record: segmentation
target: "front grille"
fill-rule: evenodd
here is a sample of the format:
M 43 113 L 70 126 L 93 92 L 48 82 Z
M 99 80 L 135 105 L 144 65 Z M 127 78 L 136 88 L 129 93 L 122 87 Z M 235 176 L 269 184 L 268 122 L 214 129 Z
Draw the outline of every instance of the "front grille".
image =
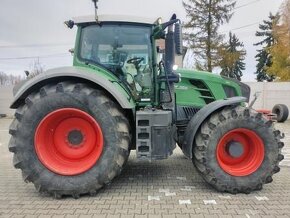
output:
M 199 108 L 183 106 L 177 106 L 177 121 L 189 121 L 199 110 Z
M 243 97 L 247 98 L 247 102 L 249 102 L 250 98 L 250 96 L 251 90 L 249 86 L 243 83 L 241 83 L 239 84 L 241 89 L 242 95 Z
M 211 92 L 208 88 L 206 84 L 203 81 L 199 80 L 191 79 L 190 81 L 192 85 L 193 85 L 195 90 L 199 91 L 201 95 L 199 97 L 203 99 L 204 100 L 206 104 L 208 104 L 214 101 L 215 101 L 215 99 Z
M 223 84 L 223 88 L 225 92 L 227 98 L 229 98 L 237 96 L 236 90 L 232 87 L 224 85 Z
M 247 84 L 243 83 L 238 80 L 233 78 L 223 77 L 224 79 L 232 81 L 236 83 L 240 86 L 241 92 L 243 97 L 247 98 L 247 102 L 249 102 L 251 89 L 250 88 Z
M 178 131 L 178 141 L 181 146 L 182 143 L 183 136 L 184 134 L 188 124 L 191 119 L 200 109 L 200 108 L 191 107 L 183 106 L 177 106 L 177 111 L 176 109 L 177 115 L 177 119 L 176 124 Z

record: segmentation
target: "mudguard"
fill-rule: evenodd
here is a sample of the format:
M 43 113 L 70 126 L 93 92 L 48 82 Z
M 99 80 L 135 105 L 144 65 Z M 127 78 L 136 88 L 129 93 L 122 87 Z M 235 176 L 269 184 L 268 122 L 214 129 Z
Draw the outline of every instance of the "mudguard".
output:
M 77 67 L 63 67 L 50 70 L 36 76 L 36 77 L 29 79 L 20 85 L 15 87 L 13 91 L 14 93 L 14 98 L 10 108 L 15 109 L 20 105 L 31 92 L 50 82 L 59 82 L 67 80 L 86 81 L 95 84 L 105 90 L 112 95 L 122 108 L 127 109 L 134 109 L 135 105 L 131 97 L 118 82 L 118 80 L 111 76 L 97 75 L 94 71 L 83 68 Z
M 192 118 L 188 124 L 184 135 L 182 147 L 182 150 L 185 156 L 189 158 L 192 158 L 192 152 L 194 139 L 197 132 L 204 120 L 206 120 L 213 112 L 226 106 L 232 105 L 236 105 L 246 101 L 248 100 L 244 97 L 233 97 L 228 99 L 222 100 L 218 100 L 206 105 L 195 114 Z

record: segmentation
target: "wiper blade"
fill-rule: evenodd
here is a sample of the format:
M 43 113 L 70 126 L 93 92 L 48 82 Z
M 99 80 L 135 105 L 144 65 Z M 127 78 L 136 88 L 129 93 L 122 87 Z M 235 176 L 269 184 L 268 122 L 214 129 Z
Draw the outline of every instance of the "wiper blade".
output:
M 86 63 L 96 65 L 101 67 L 104 68 L 104 69 L 109 71 L 114 74 L 114 73 L 110 68 L 103 64 L 99 62 L 89 59 L 84 59 Z

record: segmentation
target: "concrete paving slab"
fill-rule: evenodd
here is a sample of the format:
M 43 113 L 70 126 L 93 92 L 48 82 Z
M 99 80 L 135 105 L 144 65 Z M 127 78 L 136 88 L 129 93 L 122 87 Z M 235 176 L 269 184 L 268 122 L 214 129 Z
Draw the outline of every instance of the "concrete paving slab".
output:
M 290 169 L 289 165 L 290 143 L 289 137 L 284 139 L 285 146 L 282 150 L 286 158 L 281 164 L 281 172 L 275 175 L 272 183 L 264 186 L 264 190 L 248 194 L 241 194 L 233 195 L 217 192 L 204 182 L 195 169 L 191 161 L 185 158 L 180 149 L 176 149 L 172 157 L 167 160 L 151 162 L 137 161 L 133 151 L 122 174 L 113 181 L 111 185 L 99 191 L 95 197 L 84 196 L 77 200 L 70 198 L 56 200 L 38 193 L 32 184 L 27 184 L 23 182 L 20 171 L 15 169 L 12 165 L 12 156 L 7 147 L 9 140 L 8 128 L 12 119 L 0 119 L 0 217 L 97 217 L 194 217 L 290 217 Z M 290 121 L 283 124 L 276 124 L 276 126 L 288 135 L 290 134 Z M 177 177 L 186 179 L 177 179 Z

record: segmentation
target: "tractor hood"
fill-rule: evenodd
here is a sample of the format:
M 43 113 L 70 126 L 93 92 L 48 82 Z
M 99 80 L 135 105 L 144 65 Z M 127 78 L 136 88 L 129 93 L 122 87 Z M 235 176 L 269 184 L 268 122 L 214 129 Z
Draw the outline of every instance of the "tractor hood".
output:
M 186 78 L 196 78 L 205 79 L 209 79 L 213 81 L 219 82 L 224 80 L 223 77 L 217 74 L 210 73 L 210 72 L 194 70 L 184 69 L 180 68 L 182 69 L 177 69 L 176 72 L 181 74 L 181 77 Z
M 207 72 L 195 70 L 181 69 L 177 69 L 176 72 L 177 73 L 181 74 L 181 80 L 184 81 L 189 81 L 192 83 L 190 84 L 195 84 L 199 86 L 198 84 L 203 84 L 204 88 L 208 89 L 212 94 L 213 96 L 217 95 L 216 92 L 221 92 L 221 88 L 222 88 L 228 98 L 238 96 L 242 96 L 247 98 L 247 102 L 249 102 L 250 94 L 250 87 L 247 85 L 235 79 L 221 76 L 219 75 Z M 215 98 L 218 99 L 220 98 Z

